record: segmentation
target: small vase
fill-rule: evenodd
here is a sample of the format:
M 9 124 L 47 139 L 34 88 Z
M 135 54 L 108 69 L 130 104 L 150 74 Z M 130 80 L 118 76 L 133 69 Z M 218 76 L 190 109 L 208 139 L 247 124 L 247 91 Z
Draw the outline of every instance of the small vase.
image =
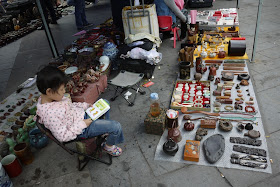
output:
M 23 164 L 27 165 L 32 163 L 34 159 L 34 157 L 31 151 L 29 145 L 28 147 L 27 143 L 21 143 L 17 144 L 14 148 L 14 151 L 16 155 Z

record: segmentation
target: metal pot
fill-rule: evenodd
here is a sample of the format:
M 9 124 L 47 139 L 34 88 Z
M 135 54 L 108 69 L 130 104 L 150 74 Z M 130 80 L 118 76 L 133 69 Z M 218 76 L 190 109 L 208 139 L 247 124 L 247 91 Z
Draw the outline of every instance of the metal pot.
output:
M 179 148 L 178 144 L 175 142 L 170 138 L 170 139 L 163 144 L 163 151 L 167 154 L 173 156 L 176 154 Z

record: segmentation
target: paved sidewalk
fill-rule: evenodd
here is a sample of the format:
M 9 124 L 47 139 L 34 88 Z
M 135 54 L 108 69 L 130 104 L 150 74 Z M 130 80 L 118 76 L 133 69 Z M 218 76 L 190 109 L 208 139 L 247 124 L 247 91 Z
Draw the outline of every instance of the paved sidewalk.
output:
M 113 164 L 109 166 L 91 161 L 82 172 L 77 171 L 77 158 L 69 154 L 52 142 L 45 149 L 35 151 L 35 159 L 32 164 L 24 167 L 24 172 L 13 180 L 14 186 L 60 186 L 64 187 L 73 186 L 161 186 L 213 186 L 217 187 L 232 186 L 280 186 L 280 146 L 279 142 L 280 136 L 279 116 L 280 110 L 280 76 L 279 72 L 280 68 L 279 60 L 280 24 L 279 0 L 263 0 L 263 5 L 260 29 L 255 63 L 248 64 L 255 91 L 261 111 L 263 123 L 266 133 L 270 157 L 273 161 L 271 174 L 241 170 L 201 166 L 159 161 L 154 161 L 154 155 L 160 136 L 145 134 L 143 121 L 149 109 L 149 96 L 151 92 L 158 92 L 163 107 L 169 107 L 171 95 L 178 70 L 177 61 L 177 55 L 180 45 L 173 49 L 173 41 L 165 40 L 159 50 L 163 55 L 163 59 L 155 70 L 153 81 L 154 85 L 145 90 L 147 95 L 139 95 L 134 106 L 130 107 L 120 98 L 111 103 L 111 118 L 118 121 L 122 124 L 126 142 L 121 145 L 124 151 L 122 156 L 118 158 L 113 158 Z M 36 31 L 0 49 L 0 70 L 2 70 L 0 96 L 4 98 L 16 90 L 17 86 L 29 77 L 34 76 L 39 66 L 47 64 L 52 56 L 43 31 Z M 242 36 L 246 37 L 248 57 L 251 57 L 258 1 L 254 0 L 239 0 L 240 7 L 239 12 L 240 29 Z M 71 36 L 76 32 L 74 15 L 69 15 L 57 21 L 60 24 L 51 27 L 59 52 L 76 38 Z M 101 0 L 98 4 L 88 9 L 87 14 L 89 21 L 98 24 L 104 22 L 111 14 L 109 0 Z M 236 1 L 226 0 L 216 0 L 213 9 L 220 8 L 231 8 L 236 6 Z M 109 87 L 102 97 L 108 99 L 113 95 L 113 89 Z

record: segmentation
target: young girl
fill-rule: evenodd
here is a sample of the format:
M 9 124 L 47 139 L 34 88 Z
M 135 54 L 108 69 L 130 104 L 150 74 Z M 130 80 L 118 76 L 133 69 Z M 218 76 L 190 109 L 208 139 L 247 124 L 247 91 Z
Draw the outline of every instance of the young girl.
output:
M 121 126 L 119 122 L 111 120 L 99 120 L 93 121 L 90 119 L 83 119 L 86 115 L 85 110 L 91 105 L 87 103 L 72 103 L 69 98 L 64 97 L 65 91 L 65 86 L 68 81 L 68 77 L 61 71 L 55 67 L 47 66 L 40 71 L 37 75 L 37 86 L 42 95 L 38 100 L 37 109 L 37 114 L 40 118 L 39 122 L 45 125 L 59 141 L 66 142 L 77 138 L 88 138 L 96 136 L 107 133 L 109 134 L 106 143 L 102 149 L 113 156 L 120 156 L 122 152 L 121 148 L 116 146 L 115 144 L 122 143 L 124 139 Z

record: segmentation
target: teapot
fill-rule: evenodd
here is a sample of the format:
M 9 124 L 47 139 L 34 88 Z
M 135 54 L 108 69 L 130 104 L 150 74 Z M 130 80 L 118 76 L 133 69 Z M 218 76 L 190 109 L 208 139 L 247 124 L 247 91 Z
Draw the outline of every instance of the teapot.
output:
M 170 139 L 167 140 L 163 145 L 163 151 L 167 154 L 173 156 L 176 154 L 179 148 L 178 144 L 170 138 Z

